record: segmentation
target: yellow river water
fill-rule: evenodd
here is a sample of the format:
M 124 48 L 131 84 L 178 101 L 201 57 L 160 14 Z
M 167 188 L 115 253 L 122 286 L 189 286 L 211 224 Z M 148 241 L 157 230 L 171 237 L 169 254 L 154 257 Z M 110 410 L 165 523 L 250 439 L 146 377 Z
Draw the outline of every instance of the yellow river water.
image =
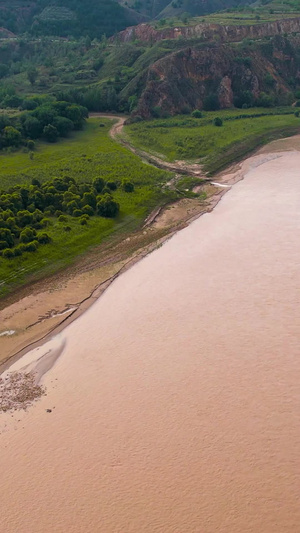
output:
M 276 157 L 253 169 L 225 195 L 212 213 L 204 215 L 116 280 L 90 309 L 55 338 L 26 356 L 14 366 L 19 368 L 56 349 L 62 352 L 55 364 L 43 377 L 48 393 L 25 413 L 2 414 L 0 418 L 0 441 L 1 493 L 0 532 L 7 533 L 295 533 L 300 532 L 300 400 L 299 396 L 300 278 L 300 153 L 292 152 Z

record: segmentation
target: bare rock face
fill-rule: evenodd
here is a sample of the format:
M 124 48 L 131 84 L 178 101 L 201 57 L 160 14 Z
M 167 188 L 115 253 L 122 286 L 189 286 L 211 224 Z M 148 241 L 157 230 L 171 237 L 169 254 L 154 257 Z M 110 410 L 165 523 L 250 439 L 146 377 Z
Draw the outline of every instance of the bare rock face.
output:
M 231 85 L 231 80 L 228 76 L 224 76 L 222 80 L 218 89 L 218 93 L 219 103 L 221 108 L 228 108 L 232 107 L 233 103 L 233 93 Z

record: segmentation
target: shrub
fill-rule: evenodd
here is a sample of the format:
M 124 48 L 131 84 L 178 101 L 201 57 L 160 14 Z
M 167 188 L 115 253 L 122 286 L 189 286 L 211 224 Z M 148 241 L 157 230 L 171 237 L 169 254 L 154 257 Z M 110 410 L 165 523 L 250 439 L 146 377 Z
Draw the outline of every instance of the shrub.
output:
M 213 122 L 215 126 L 220 127 L 223 125 L 223 121 L 220 117 L 216 117 Z
M 83 197 L 83 201 L 82 199 L 83 205 L 89 205 L 93 208 L 97 207 L 96 206 L 96 197 L 94 193 L 90 192 L 84 192 Z
M 80 217 L 81 217 L 82 213 L 83 214 L 82 210 L 78 209 L 74 209 L 73 214 L 73 216 L 77 218 Z
M 34 141 L 30 139 L 30 140 L 27 141 L 27 148 L 31 151 L 33 151 L 35 148 L 35 143 Z
M 153 117 L 156 118 L 160 118 L 162 113 L 160 106 L 154 106 L 151 111 Z
M 50 219 L 46 218 L 43 218 L 41 221 L 41 226 L 44 227 L 49 227 L 47 226 L 51 225 L 51 223 Z
M 113 199 L 110 195 L 106 194 L 101 199 L 98 203 L 97 206 L 98 215 L 109 218 L 113 218 L 118 214 L 119 210 L 119 204 L 115 201 Z
M 9 248 L 7 248 L 2 251 L 2 256 L 6 259 L 12 259 L 14 256 L 14 251 Z
M 116 182 L 112 181 L 108 181 L 106 184 L 107 187 L 111 190 L 115 190 L 117 189 L 117 185 Z
M 15 247 L 13 251 L 14 252 L 14 256 L 16 257 L 21 256 L 23 252 L 21 248 L 20 247 L 20 246 L 16 247 Z
M 5 242 L 6 246 L 4 247 L 13 247 L 14 243 L 14 238 L 10 229 L 6 228 L 0 228 L 0 240 L 4 242 Z
M 79 221 L 82 226 L 85 225 L 89 224 L 88 223 L 88 221 L 84 218 L 80 218 Z
M 300 113 L 300 111 L 297 111 L 294 113 L 295 117 L 299 117 Z
M 101 193 L 105 185 L 105 183 L 103 179 L 101 178 L 95 178 L 92 183 L 93 187 L 95 188 L 98 193 Z
M 85 205 L 82 209 L 82 211 L 85 215 L 86 214 L 90 216 L 93 216 L 94 212 L 93 208 L 89 205 Z
M 267 94 L 263 92 L 261 93 L 260 93 L 259 97 L 256 101 L 256 105 L 259 107 L 273 107 L 274 105 L 274 100 L 273 96 Z
M 15 249 L 16 251 L 17 247 L 21 252 L 22 253 L 26 251 L 26 244 L 22 243 L 20 243 Z
M 39 244 L 37 240 L 33 240 L 33 241 L 28 243 L 27 245 L 26 243 L 25 251 L 30 252 L 35 252 L 37 250 L 38 246 L 38 244 Z
M 51 143 L 55 143 L 57 141 L 58 137 L 58 131 L 56 127 L 50 124 L 49 124 L 45 126 L 43 130 L 43 134 L 46 140 Z
M 40 234 L 39 234 L 37 239 L 40 244 L 47 244 L 51 242 L 52 240 L 50 236 L 46 233 L 42 233 Z
M 73 229 L 69 226 L 65 226 L 63 227 L 64 231 L 69 232 Z
M 20 227 L 24 227 L 32 223 L 33 219 L 33 215 L 27 210 L 17 211 L 17 222 Z
M 62 223 L 65 222 L 67 222 L 67 217 L 65 215 L 61 215 L 58 217 L 58 221 Z
M 26 228 L 21 232 L 20 237 L 20 242 L 27 243 L 28 243 L 34 240 L 34 238 L 36 235 L 36 231 L 30 228 Z
M 198 119 L 202 118 L 202 116 L 203 116 L 201 111 L 197 109 L 193 111 L 191 115 L 192 115 L 193 118 L 197 118 Z
M 125 178 L 122 182 L 122 187 L 124 191 L 130 193 L 134 191 L 134 187 L 133 183 L 126 179 Z

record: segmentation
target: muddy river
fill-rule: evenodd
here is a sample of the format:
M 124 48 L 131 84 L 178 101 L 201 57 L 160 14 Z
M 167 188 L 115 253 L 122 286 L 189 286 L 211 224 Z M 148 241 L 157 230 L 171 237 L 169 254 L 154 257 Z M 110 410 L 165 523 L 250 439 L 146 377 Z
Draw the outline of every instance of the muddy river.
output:
M 300 152 L 281 154 L 253 169 L 225 195 L 214 210 L 198 219 L 117 279 L 91 308 L 56 337 L 19 360 L 13 368 L 35 368 L 47 389 L 46 394 L 28 410 L 0 415 L 1 532 L 13 533 L 297 533 L 300 522 L 300 401 L 299 397 L 300 277 Z

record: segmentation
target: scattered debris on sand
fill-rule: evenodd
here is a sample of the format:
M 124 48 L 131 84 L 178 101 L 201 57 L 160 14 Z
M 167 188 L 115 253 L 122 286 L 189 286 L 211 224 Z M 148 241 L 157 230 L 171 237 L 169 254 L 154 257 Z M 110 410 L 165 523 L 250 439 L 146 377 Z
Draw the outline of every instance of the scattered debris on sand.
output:
M 37 384 L 35 374 L 32 372 L 22 373 L 24 372 L 12 372 L 4 376 L 0 376 L 0 413 L 3 412 L 21 410 L 25 410 L 35 401 L 45 394 L 45 388 Z

